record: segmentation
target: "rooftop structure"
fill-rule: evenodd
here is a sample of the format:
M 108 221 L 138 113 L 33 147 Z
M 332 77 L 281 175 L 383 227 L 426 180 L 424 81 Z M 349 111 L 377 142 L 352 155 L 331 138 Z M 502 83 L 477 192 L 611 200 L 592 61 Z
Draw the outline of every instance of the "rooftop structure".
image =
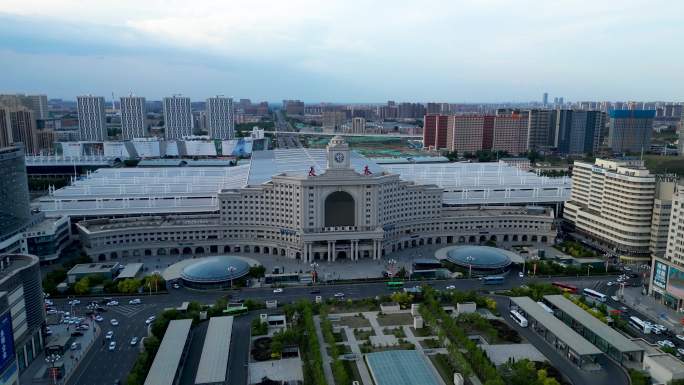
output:
M 136 278 L 142 269 L 144 264 L 142 263 L 128 263 L 119 273 L 116 278 L 118 280 L 129 279 Z
M 120 266 L 117 262 L 109 262 L 107 263 L 100 263 L 78 264 L 76 265 L 67 272 L 68 282 L 71 283 L 75 283 L 80 278 L 91 275 L 101 275 L 109 279 L 113 279 Z
M 242 258 L 235 256 L 215 256 L 199 259 L 195 262 L 188 265 L 181 271 L 181 277 L 185 285 L 189 287 L 199 288 L 212 287 L 223 287 L 233 280 L 243 277 L 249 273 L 250 265 Z
M 364 355 L 375 385 L 438 385 L 442 382 L 435 375 L 436 371 L 431 368 L 427 358 L 421 352 L 410 350 L 411 351 L 400 350 L 377 352 Z
M 466 268 L 471 268 L 478 271 L 500 271 L 505 269 L 512 263 L 511 258 L 505 250 L 495 248 L 486 246 L 463 246 L 449 250 L 446 254 L 446 259 L 451 262 L 459 266 Z
M 567 347 L 571 353 L 583 359 L 593 360 L 593 356 L 601 354 L 601 351 L 572 329 L 561 321 L 543 309 L 542 307 L 529 297 L 511 297 L 511 303 L 519 308 L 524 314 L 530 324 L 535 323 L 541 326 L 540 330 L 544 330 L 543 333 L 547 335 L 546 339 L 550 341 L 548 333 Z M 529 326 L 533 328 L 538 326 Z
M 557 310 L 556 316 L 576 330 L 580 330 L 581 335 L 594 344 L 602 349 L 606 353 L 621 363 L 626 358 L 635 361 L 641 361 L 643 353 L 643 348 L 642 348 L 620 333 L 599 320 L 561 295 L 546 295 L 543 299 Z
M 227 378 L 228 364 L 233 323 L 233 316 L 226 316 L 224 317 L 214 317 L 210 319 L 195 380 L 195 385 L 206 384 L 224 384 Z
M 172 385 L 176 383 L 176 378 L 179 368 L 182 355 L 183 356 L 188 336 L 192 323 L 192 319 L 184 319 L 182 320 L 171 320 L 168 326 L 148 374 L 144 383 L 146 385 Z

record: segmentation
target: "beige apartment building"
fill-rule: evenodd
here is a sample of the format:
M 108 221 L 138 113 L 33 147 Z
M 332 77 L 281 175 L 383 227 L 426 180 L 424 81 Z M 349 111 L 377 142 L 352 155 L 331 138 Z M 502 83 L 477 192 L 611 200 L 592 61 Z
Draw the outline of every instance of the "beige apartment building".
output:
M 578 235 L 611 253 L 618 256 L 625 262 L 650 261 L 651 229 L 657 181 L 655 176 L 648 171 L 640 160 L 610 160 L 598 159 L 593 163 L 575 161 L 573 171 L 573 184 L 571 198 L 565 205 L 564 218 Z

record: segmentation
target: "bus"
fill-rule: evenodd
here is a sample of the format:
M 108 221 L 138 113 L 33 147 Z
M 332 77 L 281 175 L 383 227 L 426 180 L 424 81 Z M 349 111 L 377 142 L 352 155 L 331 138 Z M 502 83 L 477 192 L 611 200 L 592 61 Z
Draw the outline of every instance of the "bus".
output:
M 390 281 L 388 282 L 387 283 L 387 287 L 391 289 L 399 289 L 403 287 L 404 286 L 404 282 L 402 281 Z
M 511 317 L 519 326 L 523 327 L 523 328 L 528 326 L 528 322 L 526 318 L 521 315 L 517 310 L 511 310 L 510 313 Z
M 544 303 L 540 301 L 538 301 L 537 304 L 541 307 L 547 312 L 551 314 L 555 313 L 554 312 L 551 308 Z
M 644 334 L 650 334 L 651 332 L 651 325 L 634 316 L 629 317 L 629 325 Z
M 484 277 L 484 284 L 487 285 L 491 285 L 502 284 L 504 280 L 504 277 L 500 276 L 486 276 L 488 277 Z
M 607 296 L 599 292 L 595 291 L 591 289 L 585 288 L 583 291 L 583 293 L 586 297 L 603 302 L 605 302 L 607 297 Z
M 576 294 L 578 290 L 576 286 L 571 285 L 560 282 L 553 282 L 552 285 L 559 288 L 560 289 L 565 292 L 572 294 Z
M 235 316 L 238 315 L 244 314 L 248 312 L 248 308 L 243 304 L 229 304 L 229 305 L 225 311 L 224 309 L 224 314 L 231 315 Z

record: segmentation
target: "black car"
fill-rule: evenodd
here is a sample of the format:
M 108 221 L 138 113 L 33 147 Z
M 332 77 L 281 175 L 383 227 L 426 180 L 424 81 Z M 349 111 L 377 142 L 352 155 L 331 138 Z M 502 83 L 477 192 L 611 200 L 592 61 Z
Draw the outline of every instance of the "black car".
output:
M 71 333 L 71 336 L 74 337 L 83 336 L 84 334 L 83 332 L 79 331 L 75 331 Z
M 317 289 L 313 289 L 315 290 L 310 291 L 310 294 L 320 294 L 321 292 L 321 290 Z

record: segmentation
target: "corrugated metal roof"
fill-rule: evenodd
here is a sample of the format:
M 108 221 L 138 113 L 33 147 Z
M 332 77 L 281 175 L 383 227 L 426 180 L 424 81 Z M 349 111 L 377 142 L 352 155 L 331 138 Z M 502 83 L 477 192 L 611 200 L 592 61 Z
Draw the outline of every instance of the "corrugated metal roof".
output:
M 231 339 L 233 322 L 233 316 L 226 316 L 224 317 L 214 317 L 210 319 L 196 376 L 195 384 L 208 384 L 221 383 L 227 380 L 227 370 Z
M 163 339 L 144 383 L 144 385 L 172 385 L 183 353 L 185 344 L 192 324 L 192 319 L 185 319 L 183 320 L 172 320 L 169 324 Z

